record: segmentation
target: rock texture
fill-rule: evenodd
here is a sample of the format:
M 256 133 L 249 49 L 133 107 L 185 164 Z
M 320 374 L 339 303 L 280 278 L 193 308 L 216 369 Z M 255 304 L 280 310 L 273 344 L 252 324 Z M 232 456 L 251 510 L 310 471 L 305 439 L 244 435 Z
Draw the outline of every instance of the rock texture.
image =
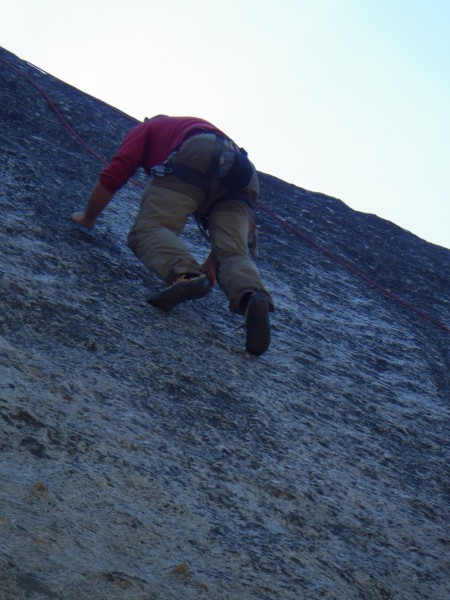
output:
M 134 119 L 0 50 L 1 247 L 0 506 L 0 599 L 5 600 L 36 599 L 87 600 L 354 600 L 447 600 L 449 596 L 449 396 L 450 254 L 377 217 L 353 211 L 339 200 L 302 189 L 261 173 L 262 204 L 284 220 L 284 226 L 261 209 L 257 211 L 261 241 L 259 267 L 276 301 L 271 349 L 261 359 L 244 354 L 239 320 L 228 312 L 223 294 L 217 288 L 206 298 L 163 315 L 146 304 L 146 296 L 160 285 L 129 252 L 124 242 L 139 201 L 140 190 L 130 183 L 119 193 L 94 232 L 86 232 L 69 221 L 68 214 L 82 208 L 102 165 L 66 128 L 51 109 L 43 92 L 89 147 L 108 160 Z M 439 326 L 382 293 L 290 229 L 295 229 L 417 309 L 445 325 Z M 209 250 L 191 222 L 183 237 L 200 258 Z

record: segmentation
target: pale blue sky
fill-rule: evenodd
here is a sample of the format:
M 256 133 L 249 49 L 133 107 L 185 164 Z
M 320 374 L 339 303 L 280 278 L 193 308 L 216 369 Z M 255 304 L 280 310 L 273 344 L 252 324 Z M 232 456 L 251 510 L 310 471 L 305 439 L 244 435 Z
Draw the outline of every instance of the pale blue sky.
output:
M 0 0 L 0 45 L 72 85 L 140 119 L 153 114 L 194 115 L 209 119 L 246 147 L 257 169 L 305 188 L 338 197 L 354 209 L 377 214 L 434 243 L 450 248 L 450 0 L 279 0 L 275 3 L 262 0 L 127 0 L 77 0 L 76 4 L 57 0 Z

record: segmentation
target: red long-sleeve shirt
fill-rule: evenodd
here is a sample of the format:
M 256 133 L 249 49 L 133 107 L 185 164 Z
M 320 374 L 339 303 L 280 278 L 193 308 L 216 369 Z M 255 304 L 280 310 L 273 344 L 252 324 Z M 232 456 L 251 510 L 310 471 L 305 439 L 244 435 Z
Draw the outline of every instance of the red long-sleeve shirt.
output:
M 140 166 L 149 174 L 152 167 L 165 161 L 172 152 L 176 150 L 183 141 L 194 134 L 206 131 L 225 135 L 212 124 L 202 119 L 191 117 L 178 117 L 158 116 L 135 127 L 128 133 L 118 151 L 109 164 L 100 174 L 100 181 L 105 188 L 114 193 L 123 186 Z

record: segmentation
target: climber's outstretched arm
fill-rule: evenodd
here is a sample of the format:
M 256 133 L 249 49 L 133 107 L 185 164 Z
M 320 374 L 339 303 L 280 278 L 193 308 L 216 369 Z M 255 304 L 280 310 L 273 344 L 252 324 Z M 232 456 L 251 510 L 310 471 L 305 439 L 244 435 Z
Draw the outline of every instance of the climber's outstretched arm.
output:
M 94 228 L 98 217 L 111 200 L 114 194 L 110 191 L 98 180 L 87 203 L 85 210 L 82 212 L 76 212 L 71 215 L 72 220 L 81 225 L 90 229 Z

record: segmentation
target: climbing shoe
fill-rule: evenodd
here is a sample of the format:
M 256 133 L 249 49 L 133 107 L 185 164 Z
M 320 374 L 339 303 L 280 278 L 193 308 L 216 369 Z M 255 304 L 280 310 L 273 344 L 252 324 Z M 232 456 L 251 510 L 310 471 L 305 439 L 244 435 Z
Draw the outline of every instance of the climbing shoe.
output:
M 268 349 L 270 342 L 269 302 L 265 294 L 260 291 L 256 291 L 250 296 L 245 313 L 246 341 L 246 351 L 256 355 L 261 355 Z
M 178 304 L 186 301 L 200 298 L 206 295 L 211 289 L 211 284 L 207 274 L 196 275 L 184 274 L 179 276 L 174 283 L 167 287 L 157 294 L 148 299 L 148 303 L 166 312 L 170 311 Z

